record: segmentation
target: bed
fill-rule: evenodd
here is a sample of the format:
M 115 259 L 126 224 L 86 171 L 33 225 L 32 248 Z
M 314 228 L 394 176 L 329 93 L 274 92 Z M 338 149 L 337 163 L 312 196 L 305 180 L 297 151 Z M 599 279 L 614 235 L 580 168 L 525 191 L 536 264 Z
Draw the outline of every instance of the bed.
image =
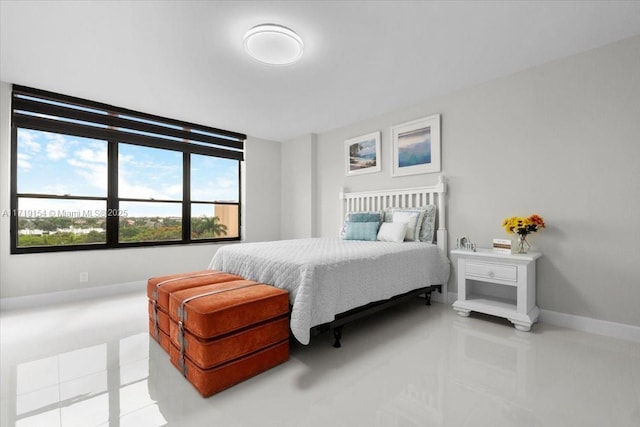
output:
M 288 290 L 291 304 L 291 332 L 301 344 L 308 344 L 313 333 L 327 328 L 333 329 L 336 340 L 333 346 L 339 347 L 343 325 L 365 313 L 369 314 L 405 297 L 417 294 L 426 294 L 428 303 L 432 291 L 437 290 L 445 295 L 450 269 L 446 255 L 445 180 L 441 177 L 435 186 L 399 190 L 364 192 L 340 192 L 340 222 L 346 219 L 360 217 L 379 212 L 387 216 L 386 222 L 391 222 L 389 215 L 397 218 L 420 207 L 428 206 L 432 212 L 430 234 L 425 234 L 426 241 L 421 241 L 417 228 L 406 232 L 407 238 L 414 237 L 414 241 L 389 242 L 381 241 L 350 240 L 347 220 L 341 228 L 342 237 L 298 239 L 267 242 L 232 244 L 219 248 L 208 268 L 224 271 Z M 426 217 L 420 216 L 416 223 L 426 221 Z

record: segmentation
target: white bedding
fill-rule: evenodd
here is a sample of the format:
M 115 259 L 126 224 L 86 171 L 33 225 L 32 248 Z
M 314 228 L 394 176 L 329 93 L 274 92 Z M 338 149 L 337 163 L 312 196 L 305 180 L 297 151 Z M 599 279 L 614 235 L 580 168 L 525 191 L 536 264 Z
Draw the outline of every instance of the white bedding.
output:
M 420 242 L 406 242 L 400 243 L 373 241 L 351 241 L 334 238 L 316 238 L 227 245 L 218 249 L 208 268 L 240 275 L 248 279 L 276 286 L 289 292 L 292 306 L 291 329 L 297 340 L 304 344 L 309 344 L 311 327 L 332 321 L 335 315 L 372 302 L 383 300 L 421 287 L 447 283 L 450 271 L 449 262 L 442 250 L 433 244 Z

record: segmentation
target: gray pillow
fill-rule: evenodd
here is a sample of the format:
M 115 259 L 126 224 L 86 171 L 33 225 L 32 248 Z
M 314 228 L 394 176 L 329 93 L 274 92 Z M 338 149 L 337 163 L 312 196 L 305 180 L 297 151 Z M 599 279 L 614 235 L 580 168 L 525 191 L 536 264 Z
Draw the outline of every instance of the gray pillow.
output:
M 435 239 L 435 223 L 437 210 L 435 205 L 428 205 L 421 208 L 426 211 L 423 217 L 422 224 L 420 230 L 420 241 L 425 242 L 433 243 Z

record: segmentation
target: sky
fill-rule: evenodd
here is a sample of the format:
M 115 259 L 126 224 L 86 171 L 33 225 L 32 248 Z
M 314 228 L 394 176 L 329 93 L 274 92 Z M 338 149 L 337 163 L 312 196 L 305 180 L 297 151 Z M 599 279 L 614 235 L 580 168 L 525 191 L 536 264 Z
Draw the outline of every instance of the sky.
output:
M 63 195 L 107 197 L 107 141 L 98 140 L 18 128 L 18 193 L 41 193 Z M 119 148 L 119 197 L 129 198 L 173 200 L 180 201 L 183 193 L 182 182 L 182 153 L 173 151 L 120 143 Z M 191 158 L 191 200 L 214 201 L 238 201 L 238 165 L 237 161 L 193 154 Z M 107 206 L 101 201 L 83 201 L 27 199 L 17 209 L 45 212 L 50 214 L 59 210 L 66 211 L 104 210 Z M 127 211 L 127 216 L 181 216 L 180 203 L 161 204 L 122 202 L 120 208 Z M 209 205 L 201 209 L 194 209 L 194 213 L 213 211 Z

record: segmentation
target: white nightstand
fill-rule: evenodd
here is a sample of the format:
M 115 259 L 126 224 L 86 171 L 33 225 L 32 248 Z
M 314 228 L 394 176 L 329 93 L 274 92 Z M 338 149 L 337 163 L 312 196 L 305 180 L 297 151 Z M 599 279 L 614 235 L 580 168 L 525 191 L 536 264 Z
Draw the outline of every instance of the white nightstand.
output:
M 463 250 L 452 250 L 450 255 L 458 257 L 458 300 L 452 305 L 458 314 L 465 317 L 474 311 L 506 318 L 513 323 L 518 330 L 529 331 L 532 324 L 536 322 L 539 315 L 539 309 L 536 304 L 536 260 L 541 257 L 541 253 L 531 252 L 524 254 L 513 254 L 496 252 L 491 249 L 480 248 L 475 252 Z

